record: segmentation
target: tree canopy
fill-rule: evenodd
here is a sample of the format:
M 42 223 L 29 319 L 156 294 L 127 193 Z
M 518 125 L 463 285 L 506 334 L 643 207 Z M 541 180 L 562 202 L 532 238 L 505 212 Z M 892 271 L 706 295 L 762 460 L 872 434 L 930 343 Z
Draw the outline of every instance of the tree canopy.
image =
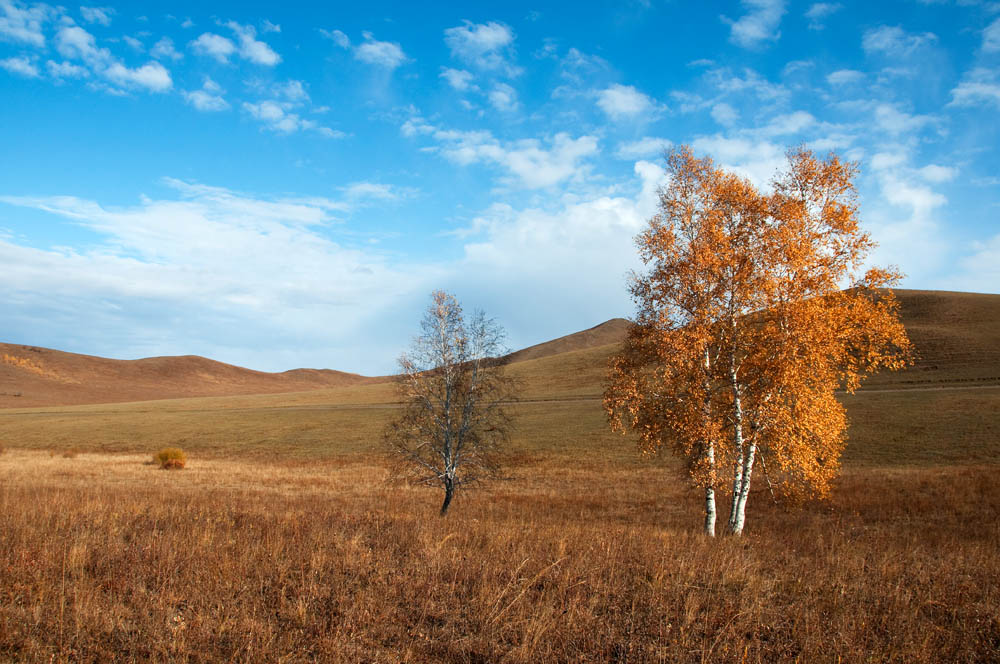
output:
M 638 312 L 621 352 L 612 359 L 604 402 L 613 429 L 637 431 L 642 452 L 651 453 L 666 447 L 686 460 L 691 479 L 705 489 L 706 533 L 715 534 L 717 489 L 731 490 L 729 532 L 742 533 L 754 464 L 760 459 L 774 485 L 790 495 L 825 495 L 839 467 L 847 423 L 844 409 L 835 396 L 835 389 L 855 390 L 866 376 L 883 369 L 897 369 L 908 363 L 911 349 L 890 288 L 901 276 L 895 270 L 863 268 L 874 243 L 860 228 L 854 185 L 856 166 L 831 155 L 823 159 L 804 149 L 790 150 L 786 170 L 776 175 L 770 191 L 762 192 L 745 178 L 716 167 L 710 158 L 697 158 L 684 146 L 667 154 L 668 183 L 660 192 L 659 211 L 635 240 L 647 271 L 632 276 L 630 288 Z

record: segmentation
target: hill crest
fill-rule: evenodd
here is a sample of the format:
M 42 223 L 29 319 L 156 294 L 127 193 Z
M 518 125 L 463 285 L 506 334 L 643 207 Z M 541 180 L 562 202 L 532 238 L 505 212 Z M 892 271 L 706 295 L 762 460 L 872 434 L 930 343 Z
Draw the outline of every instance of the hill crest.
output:
M 193 355 L 144 358 L 139 360 L 116 360 L 31 346 L 0 343 L 0 408 L 27 408 L 41 406 L 91 404 L 191 397 L 230 396 L 300 392 L 386 381 L 389 377 L 369 377 L 332 370 L 300 368 L 278 373 L 260 372 Z M 915 365 L 901 372 L 880 374 L 865 382 L 865 387 L 917 387 L 924 385 L 1000 383 L 1000 295 L 956 292 L 894 289 L 901 306 L 901 316 L 918 354 Z M 549 372 L 551 380 L 578 382 L 582 371 L 599 383 L 607 357 L 624 338 L 630 323 L 624 318 L 616 318 L 584 330 L 510 353 L 511 363 L 523 363 L 524 370 Z M 544 369 L 533 361 L 544 359 Z M 583 391 L 593 392 L 593 385 Z

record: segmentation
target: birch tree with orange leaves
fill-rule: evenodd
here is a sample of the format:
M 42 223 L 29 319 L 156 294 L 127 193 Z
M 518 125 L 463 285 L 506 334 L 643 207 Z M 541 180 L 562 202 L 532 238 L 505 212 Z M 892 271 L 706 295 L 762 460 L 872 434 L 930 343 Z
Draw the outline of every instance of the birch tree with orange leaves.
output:
M 771 487 L 792 496 L 825 496 L 839 468 L 847 424 L 844 408 L 834 396 L 837 388 L 853 392 L 864 378 L 882 369 L 898 369 L 910 362 L 911 348 L 890 287 L 901 277 L 895 270 L 861 269 L 875 243 L 860 228 L 853 180 L 858 168 L 832 154 L 823 159 L 802 148 L 789 151 L 786 169 L 775 176 L 771 192 L 762 192 L 746 179 L 717 167 L 710 158 L 697 158 L 684 146 L 667 154 L 668 183 L 660 192 L 659 211 L 635 240 L 647 271 L 632 276 L 630 289 L 638 309 L 621 351 L 611 361 L 604 403 L 612 428 L 637 432 L 642 453 L 651 454 L 666 449 L 683 458 L 692 481 L 704 490 L 706 535 L 716 534 L 717 493 L 729 493 L 728 533 L 742 534 L 752 477 L 757 465 L 763 466 Z

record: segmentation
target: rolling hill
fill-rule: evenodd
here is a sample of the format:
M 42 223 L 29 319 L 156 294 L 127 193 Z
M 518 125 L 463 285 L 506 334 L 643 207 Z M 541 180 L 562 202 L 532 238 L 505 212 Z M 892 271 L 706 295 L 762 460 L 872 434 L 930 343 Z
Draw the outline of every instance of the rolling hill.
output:
M 330 370 L 299 369 L 278 373 L 259 372 L 195 356 L 157 357 L 134 360 L 116 360 L 24 345 L 0 344 L 0 408 L 121 402 L 171 398 L 293 392 L 358 384 L 374 380 L 360 375 Z
M 386 382 L 387 377 L 368 377 L 331 370 L 299 369 L 278 373 L 259 372 L 195 356 L 159 357 L 136 360 L 115 360 L 23 345 L 0 344 L 0 408 L 11 408 L 108 403 L 196 397 L 214 397 L 308 392 Z M 864 385 L 867 390 L 1000 384 L 1000 295 L 934 291 L 897 290 L 902 318 L 917 351 L 916 363 L 905 371 L 876 375 Z M 617 317 L 594 327 L 511 353 L 512 370 L 524 379 L 529 398 L 573 398 L 599 396 L 607 359 L 623 338 L 629 322 Z M 353 391 L 334 390 L 346 398 Z

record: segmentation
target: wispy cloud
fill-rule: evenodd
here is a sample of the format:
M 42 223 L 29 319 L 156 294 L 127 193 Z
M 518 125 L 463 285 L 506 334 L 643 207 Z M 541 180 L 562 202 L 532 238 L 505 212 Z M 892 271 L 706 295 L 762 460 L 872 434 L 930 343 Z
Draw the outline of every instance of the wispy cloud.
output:
M 1000 18 L 993 21 L 983 32 L 982 51 L 986 53 L 991 53 L 1000 52 Z
M 108 27 L 111 23 L 112 17 L 116 12 L 112 7 L 100 7 L 80 6 L 80 13 L 86 23 L 96 23 Z
M 537 189 L 550 187 L 585 176 L 591 170 L 586 160 L 598 152 L 597 138 L 588 134 L 573 139 L 568 133 L 560 132 L 545 141 L 538 139 L 526 139 L 510 142 L 499 141 L 490 131 L 463 131 L 438 128 L 415 116 L 403 124 L 401 132 L 408 137 L 429 136 L 439 143 L 434 149 L 451 162 L 464 166 L 476 164 L 487 164 L 500 167 L 506 174 L 500 179 L 503 185 L 516 188 Z
M 892 57 L 905 57 L 911 55 L 919 49 L 936 43 L 939 39 L 933 33 L 927 32 L 919 34 L 909 33 L 898 26 L 882 26 L 865 32 L 862 41 L 862 48 L 869 54 L 880 54 Z
M 256 103 L 244 102 L 241 107 L 253 117 L 261 122 L 265 129 L 281 134 L 291 134 L 301 131 L 313 131 L 326 138 L 341 138 L 346 135 L 342 132 L 323 125 L 303 117 L 297 112 L 293 110 L 298 106 L 295 102 L 271 99 L 273 100 L 264 100 Z
M 615 153 L 618 158 L 627 160 L 657 158 L 673 145 L 671 141 L 664 138 L 652 137 L 646 136 L 636 141 L 620 144 Z
M 741 0 L 741 4 L 748 12 L 735 21 L 723 16 L 722 20 L 731 27 L 730 41 L 744 48 L 757 48 L 770 41 L 777 41 L 780 36 L 779 26 L 781 19 L 785 12 L 785 0 Z
M 236 42 L 224 36 L 209 32 L 203 33 L 190 43 L 190 47 L 198 54 L 211 57 L 222 63 L 228 63 L 231 56 L 238 55 L 243 59 L 258 65 L 272 67 L 276 65 L 281 61 L 281 57 L 266 43 L 256 39 L 256 31 L 252 26 L 240 24 L 234 21 L 229 21 L 224 24 L 233 32 L 236 38 Z
M 135 68 L 128 67 L 112 55 L 107 48 L 98 47 L 94 36 L 79 26 L 70 25 L 60 28 L 55 37 L 56 51 L 66 59 L 82 61 L 90 70 L 115 86 L 112 90 L 121 88 L 128 89 L 138 88 L 153 92 L 164 92 L 172 88 L 173 82 L 169 71 L 160 62 L 152 61 Z M 72 74 L 73 70 L 69 68 L 64 65 L 52 65 L 53 70 L 61 70 L 60 73 Z
M 221 87 L 210 78 L 206 78 L 201 89 L 190 91 L 184 91 L 182 94 L 187 102 L 199 111 L 210 112 L 224 111 L 230 108 L 230 104 L 224 99 Z
M 69 78 L 85 78 L 90 76 L 90 72 L 85 68 L 67 61 L 57 62 L 49 59 L 46 63 L 46 68 L 50 76 L 58 80 Z
M 597 104 L 604 113 L 614 120 L 630 119 L 645 116 L 656 110 L 658 106 L 649 96 L 632 86 L 614 84 L 596 93 L 597 99 Z
M 513 30 L 505 24 L 493 21 L 482 24 L 477 24 L 464 20 L 463 25 L 449 28 L 444 31 L 445 41 L 453 57 L 479 69 L 497 71 L 512 75 L 519 73 L 520 69 L 511 62 L 512 54 L 512 47 L 515 37 Z
M 36 78 L 40 75 L 38 67 L 30 60 L 26 57 L 12 57 L 0 60 L 0 67 L 12 73 L 29 78 Z
M 464 70 L 459 70 L 451 68 L 443 67 L 439 76 L 445 80 L 453 89 L 464 92 L 473 89 L 477 88 L 472 82 L 474 78 L 473 74 Z
M 150 55 L 158 59 L 180 60 L 184 56 L 176 50 L 173 40 L 168 37 L 163 37 L 158 40 L 150 50 Z
M 517 110 L 520 106 L 518 99 L 516 90 L 510 85 L 501 82 L 496 84 L 489 93 L 488 97 L 493 107 L 498 110 L 504 112 L 512 112 Z
M 234 21 L 230 21 L 225 24 L 235 33 L 239 43 L 239 53 L 242 58 L 259 65 L 273 67 L 281 61 L 281 57 L 267 44 L 262 41 L 256 39 L 256 31 L 251 25 L 242 25 Z
M 357 46 L 354 51 L 354 58 L 367 64 L 385 68 L 389 70 L 393 70 L 407 62 L 408 58 L 399 43 L 376 40 L 372 33 L 367 31 L 362 34 L 365 41 Z
M 190 43 L 190 47 L 198 54 L 212 57 L 222 63 L 227 63 L 230 56 L 236 52 L 236 45 L 229 39 L 220 35 L 206 32 L 202 34 Z
M 301 366 L 331 366 L 343 369 L 373 369 L 359 359 L 380 357 L 376 344 L 361 329 L 373 317 L 390 317 L 399 297 L 426 292 L 432 269 L 409 265 L 396 267 L 375 250 L 347 248 L 329 236 L 337 211 L 351 208 L 350 203 L 318 198 L 303 200 L 251 196 L 222 188 L 169 179 L 163 182 L 176 192 L 174 197 L 146 198 L 138 205 L 109 208 L 95 201 L 70 197 L 0 197 L 2 203 L 48 212 L 94 233 L 98 242 L 87 250 L 29 248 L 0 237 L 0 258 L 4 263 L 0 287 L 23 303 L 5 310 L 9 322 L 45 315 L 49 331 L 73 338 L 107 354 L 151 355 L 178 348 L 262 369 L 278 370 Z M 313 354 L 263 350 L 274 336 L 309 341 Z M 174 323 L 180 318 L 191 322 L 180 327 Z M 321 347 L 326 357 L 314 354 Z
M 983 105 L 1000 107 L 1000 77 L 992 70 L 986 68 L 978 67 L 966 73 L 955 88 L 951 91 L 952 99 L 948 106 L 966 107 Z
M 805 16 L 809 21 L 808 27 L 812 30 L 822 30 L 825 26 L 825 19 L 844 8 L 840 3 L 821 2 L 812 4 L 805 14 Z
M 0 0 L 0 40 L 27 44 L 38 47 L 44 46 L 46 42 L 41 26 L 54 15 L 54 10 L 45 4 L 37 4 L 26 8 L 20 3 L 16 4 L 10 0 Z
M 348 49 L 351 44 L 350 37 L 340 30 L 328 30 L 320 28 L 319 31 L 321 35 L 335 43 L 339 48 Z

